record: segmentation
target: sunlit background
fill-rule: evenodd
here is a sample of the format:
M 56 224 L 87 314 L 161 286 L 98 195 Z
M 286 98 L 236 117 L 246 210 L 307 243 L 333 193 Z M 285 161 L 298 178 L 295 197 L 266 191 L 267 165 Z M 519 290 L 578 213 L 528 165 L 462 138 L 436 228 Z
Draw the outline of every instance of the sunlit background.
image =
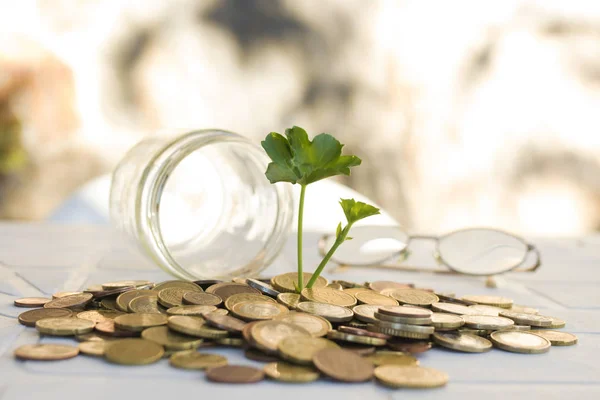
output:
M 344 182 L 377 202 L 411 231 L 435 233 L 467 226 L 493 226 L 528 235 L 571 235 L 588 233 L 600 229 L 600 1 L 547 0 L 391 1 L 379 0 L 144 0 L 140 1 L 72 0 L 4 1 L 0 1 L 0 219 L 38 220 L 48 218 L 87 182 L 109 173 L 128 148 L 147 135 L 166 130 L 215 127 L 235 131 L 258 141 L 271 131 L 281 132 L 292 124 L 302 126 L 312 134 L 329 132 L 346 144 L 346 151 L 360 156 L 364 163 Z

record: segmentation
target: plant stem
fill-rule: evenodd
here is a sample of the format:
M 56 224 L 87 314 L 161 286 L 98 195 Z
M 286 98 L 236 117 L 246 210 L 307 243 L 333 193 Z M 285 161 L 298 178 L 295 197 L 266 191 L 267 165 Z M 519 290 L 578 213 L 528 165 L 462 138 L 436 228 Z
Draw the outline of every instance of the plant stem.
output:
M 327 253 L 315 271 L 312 275 L 309 281 L 306 286 L 306 288 L 311 288 L 314 284 L 324 268 L 334 253 L 337 249 L 345 240 L 350 230 L 352 224 L 348 224 L 342 231 L 340 235 L 336 239 L 335 243 Z
M 299 205 L 298 221 L 297 244 L 297 254 L 298 282 L 297 291 L 299 292 L 304 288 L 303 279 L 302 249 L 303 245 L 303 214 L 306 185 L 301 185 L 301 189 Z

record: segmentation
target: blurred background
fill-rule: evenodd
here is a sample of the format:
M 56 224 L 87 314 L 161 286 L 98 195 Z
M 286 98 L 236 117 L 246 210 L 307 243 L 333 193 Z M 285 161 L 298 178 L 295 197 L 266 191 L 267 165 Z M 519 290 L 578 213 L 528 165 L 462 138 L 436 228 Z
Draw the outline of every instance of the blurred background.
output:
M 435 233 L 473 225 L 493 226 L 528 235 L 578 235 L 600 229 L 600 1 L 496 0 L 417 1 L 385 0 L 147 0 L 140 1 L 78 0 L 1 1 L 0 6 L 0 219 L 39 220 L 70 211 L 68 199 L 85 184 L 109 172 L 129 148 L 143 137 L 167 130 L 214 127 L 234 131 L 258 141 L 271 131 L 281 132 L 291 125 L 303 126 L 311 135 L 328 131 L 346 144 L 346 152 L 359 155 L 364 163 L 342 182 L 375 200 L 411 231 Z

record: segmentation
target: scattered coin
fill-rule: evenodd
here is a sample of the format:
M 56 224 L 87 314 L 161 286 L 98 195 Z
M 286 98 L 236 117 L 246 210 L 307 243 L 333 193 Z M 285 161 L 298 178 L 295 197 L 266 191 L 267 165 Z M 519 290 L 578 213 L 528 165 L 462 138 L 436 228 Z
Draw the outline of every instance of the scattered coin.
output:
M 348 294 L 352 295 L 356 297 L 356 294 L 360 292 L 369 292 L 378 293 L 371 289 L 364 287 L 359 287 L 357 288 L 351 288 L 343 289 L 344 292 Z
M 500 314 L 503 318 L 504 317 L 508 318 L 512 320 L 517 324 L 533 326 L 538 327 L 547 327 L 551 326 L 553 322 L 552 318 L 539 315 L 530 314 L 524 313 L 520 313 L 509 311 L 505 311 Z
M 365 304 L 387 306 L 393 306 L 398 305 L 398 301 L 390 297 L 377 293 L 373 291 L 360 291 L 354 294 L 354 296 L 360 304 Z
M 172 330 L 186 335 L 208 339 L 215 339 L 227 337 L 230 334 L 224 330 L 214 328 L 206 324 L 206 323 L 202 318 L 186 316 L 172 316 L 168 318 L 168 327 Z
M 169 315 L 177 315 L 198 316 L 203 316 L 203 315 L 217 310 L 216 306 L 200 305 L 186 305 L 182 306 L 178 306 L 167 309 L 166 312 Z
M 327 335 L 325 334 L 333 328 L 330 322 L 324 318 L 316 315 L 300 312 L 289 312 L 289 313 L 273 318 L 276 320 L 291 323 L 300 326 L 307 330 L 314 337 L 321 337 Z
M 385 289 L 408 289 L 412 287 L 412 285 L 399 283 L 391 281 L 374 281 L 376 282 L 371 282 L 368 284 L 369 288 L 375 291 L 380 292 Z
M 152 285 L 152 282 L 144 280 L 123 280 L 125 281 L 120 281 L 105 283 L 101 285 L 104 290 L 109 290 L 125 288 L 131 287 L 148 286 Z
M 184 351 L 178 352 L 172 355 L 169 360 L 170 365 L 177 368 L 197 370 L 203 370 L 215 367 L 223 366 L 228 364 L 228 360 L 223 356 L 215 354 L 208 354 L 200 353 L 194 350 L 189 351 Z
M 279 342 L 278 347 L 279 355 L 284 359 L 293 363 L 303 365 L 312 365 L 312 359 L 317 352 L 325 348 L 340 348 L 337 344 L 327 339 L 311 337 L 300 337 L 295 336 L 285 338 Z
M 143 339 L 130 338 L 115 341 L 105 348 L 105 359 L 113 363 L 125 365 L 142 365 L 151 364 L 160 360 L 164 354 L 164 350 L 162 346 L 151 341 Z
M 204 316 L 204 317 L 208 324 L 219 329 L 225 330 L 229 332 L 240 333 L 244 327 L 246 323 L 243 321 L 233 317 L 226 315 L 221 315 L 210 313 Z
M 295 309 L 299 303 L 300 303 L 301 299 L 300 295 L 295 293 L 281 293 L 277 296 L 277 300 L 279 303 L 284 305 L 291 309 Z
M 570 333 L 548 330 L 531 330 L 530 332 L 546 339 L 554 346 L 568 346 L 576 344 L 578 341 L 578 337 Z
M 211 286 L 206 289 L 206 293 L 214 294 L 220 297 L 223 301 L 227 301 L 228 298 L 234 294 L 247 293 L 261 294 L 260 291 L 245 284 L 234 283 L 230 282 L 226 282 L 224 283 L 219 283 Z
M 152 289 L 157 292 L 164 289 L 169 288 L 181 288 L 186 289 L 189 291 L 196 291 L 201 292 L 204 290 L 200 286 L 195 283 L 191 282 L 175 280 L 171 280 L 173 281 L 168 281 L 162 282 L 154 286 Z
M 250 334 L 252 339 L 251 343 L 260 350 L 269 353 L 277 353 L 279 343 L 284 339 L 290 337 L 311 337 L 310 333 L 305 329 L 297 325 L 285 322 L 272 320 L 270 321 L 260 321 L 253 325 Z
M 203 340 L 186 335 L 185 335 L 172 331 L 166 326 L 156 326 L 144 330 L 141 335 L 142 338 L 158 344 L 162 346 L 167 350 L 188 350 L 197 348 Z
M 391 338 L 391 336 L 385 334 L 374 332 L 369 331 L 365 329 L 347 326 L 339 326 L 338 331 L 355 335 L 363 336 L 367 336 L 377 338 L 383 339 L 387 340 Z
M 267 295 L 272 297 L 276 297 L 281 293 L 275 289 L 271 284 L 260 281 L 255 279 L 249 278 L 246 281 L 247 285 L 254 288 Z
M 295 292 L 295 286 L 299 283 L 297 282 L 298 274 L 295 272 L 291 272 L 276 276 L 271 279 L 271 283 L 275 289 L 281 292 Z M 323 276 L 319 276 L 314 283 L 313 288 L 318 287 L 323 287 L 327 286 L 328 282 Z M 306 284 L 310 279 L 312 275 L 311 273 L 303 273 L 303 279 Z
M 415 325 L 431 325 L 432 321 L 431 317 L 419 318 L 407 317 L 403 317 L 375 312 L 374 317 L 379 321 L 383 321 L 399 323 Z
M 340 348 L 349 351 L 362 357 L 368 356 L 373 354 L 376 352 L 377 348 L 373 346 L 363 345 L 346 342 L 339 342 Z
M 496 306 L 483 305 L 481 304 L 476 304 L 468 307 L 470 308 L 477 311 L 478 315 L 497 316 L 502 312 L 507 310 Z
M 539 312 L 540 311 L 534 308 L 520 305 L 513 304 L 510 309 L 510 311 L 529 314 L 538 314 Z
M 464 323 L 465 327 L 470 328 L 476 329 L 495 330 L 505 329 L 510 327 L 514 325 L 514 321 L 508 318 L 502 317 L 491 316 L 481 315 L 463 315 Z
M 436 312 L 431 315 L 432 324 L 436 330 L 450 330 L 457 329 L 464 325 L 464 321 L 463 317 L 455 314 L 439 313 Z
M 254 383 L 264 379 L 264 373 L 262 370 L 247 366 L 231 365 L 226 365 L 224 366 L 210 368 L 206 373 L 207 379 L 214 382 L 225 383 L 237 383 L 241 384 L 248 383 Z
M 470 301 L 479 304 L 500 307 L 506 309 L 511 307 L 513 303 L 513 300 L 509 298 L 499 296 L 477 295 L 470 295 L 461 297 L 462 300 Z
M 311 382 L 317 380 L 319 377 L 319 373 L 311 367 L 295 365 L 280 361 L 267 364 L 263 369 L 266 375 L 272 379 L 284 382 L 301 383 Z
M 51 301 L 51 299 L 39 297 L 30 297 L 26 298 L 14 299 L 14 305 L 18 307 L 29 308 L 35 308 L 44 306 L 47 303 Z
M 297 305 L 297 310 L 307 313 L 317 315 L 322 317 L 333 323 L 338 323 L 350 321 L 354 317 L 354 313 L 350 309 L 340 306 L 325 303 L 307 302 L 302 302 Z
M 396 289 L 389 295 L 393 298 L 397 300 L 401 304 L 407 304 L 419 306 L 430 306 L 434 303 L 440 302 L 438 296 L 433 293 L 427 291 L 416 289 Z
M 398 388 L 430 388 L 444 386 L 448 381 L 448 375 L 441 371 L 431 368 L 427 368 L 416 366 L 382 365 L 376 368 L 374 374 L 378 381 L 387 386 Z
M 351 307 L 357 304 L 357 299 L 353 296 L 338 290 L 326 287 L 318 287 L 314 288 L 304 288 L 301 293 L 301 298 L 306 301 L 310 301 L 335 305 L 345 307 Z
M 66 317 L 62 318 L 46 318 L 37 321 L 35 326 L 38 331 L 43 334 L 55 336 L 73 336 L 78 334 L 82 334 L 90 332 L 94 329 L 95 323 L 92 321 L 81 319 Z
M 564 328 L 566 325 L 565 321 L 564 321 L 561 319 L 554 317 L 548 317 L 546 318 L 550 318 L 552 321 L 551 325 L 542 327 L 544 328 L 553 329 L 557 329 Z
M 231 310 L 231 312 L 239 318 L 247 321 L 262 320 L 268 320 L 283 315 L 288 314 L 289 312 L 288 308 L 275 302 L 255 301 L 248 301 L 235 304 Z
M 124 311 L 119 309 L 116 303 L 116 299 L 111 297 L 107 297 L 102 299 L 101 299 L 100 303 L 101 307 L 107 310 L 118 311 Z
M 434 326 L 423 326 L 406 324 L 383 321 L 378 321 L 376 325 L 372 325 L 367 328 L 369 330 L 386 334 L 393 336 L 416 339 L 427 339 L 434 331 Z
M 490 338 L 493 344 L 500 349 L 512 352 L 534 354 L 547 352 L 550 349 L 551 343 L 548 339 L 529 332 L 515 331 L 496 331 L 491 334 Z
M 438 312 L 454 314 L 459 315 L 478 315 L 478 312 L 468 306 L 459 304 L 451 303 L 437 302 L 439 303 L 432 304 L 432 310 Z
M 121 294 L 122 293 L 135 289 L 134 285 L 128 287 L 124 287 L 107 290 L 93 290 L 87 289 L 83 292 L 85 293 L 92 294 L 93 298 L 96 299 L 100 299 Z
M 95 329 L 105 335 L 112 337 L 132 337 L 139 336 L 139 332 L 124 330 L 116 328 L 114 320 L 107 320 L 100 322 L 95 325 Z
M 128 304 L 128 308 L 129 312 L 135 313 L 154 314 L 163 314 L 161 307 L 158 303 L 158 297 L 154 295 L 142 295 L 134 298 Z
M 196 305 L 217 306 L 221 304 L 223 300 L 218 296 L 213 294 L 202 292 L 194 291 L 191 291 L 184 293 L 182 299 L 184 304 L 191 305 Z
M 203 290 L 204 290 L 213 285 L 219 283 L 226 282 L 222 280 L 210 279 L 206 279 L 204 280 L 199 280 L 192 282 L 201 288 Z
M 114 324 L 116 328 L 129 331 L 140 332 L 147 328 L 155 326 L 166 325 L 167 323 L 167 316 L 160 314 L 137 313 L 135 314 L 127 314 L 119 316 L 114 319 Z
M 57 292 L 52 295 L 52 299 L 56 299 L 69 296 L 74 295 L 82 294 L 84 292 L 78 291 L 59 291 L 61 292 Z
M 425 352 L 432 348 L 432 343 L 428 341 L 410 341 L 399 339 L 401 340 L 388 340 L 387 345 L 391 349 L 411 354 L 417 354 Z
M 101 335 L 94 332 L 90 332 L 90 333 L 81 334 L 79 335 L 75 335 L 75 339 L 79 342 L 96 341 L 107 341 L 114 340 L 114 339 L 110 337 L 105 335 Z
M 419 307 L 393 306 L 385 306 L 379 308 L 378 311 L 379 313 L 388 315 L 393 316 L 409 318 L 430 318 L 432 314 L 431 310 Z
M 18 347 L 15 351 L 14 354 L 16 358 L 24 360 L 51 361 L 62 360 L 72 358 L 78 355 L 79 351 L 77 347 L 65 345 L 51 344 L 30 344 Z
M 365 357 L 372 362 L 374 366 L 389 365 L 414 366 L 418 365 L 419 361 L 413 356 L 402 352 L 390 351 L 378 351 L 372 355 Z
M 144 289 L 138 290 L 140 289 L 135 289 L 123 293 L 119 295 L 116 299 L 116 305 L 119 310 L 125 312 L 129 312 L 128 306 L 130 302 L 136 298 L 144 295 L 151 296 L 157 296 L 158 292 L 154 290 Z
M 183 295 L 190 290 L 186 288 L 176 287 L 169 287 L 171 288 L 166 288 L 159 291 L 157 297 L 158 297 L 158 301 L 163 307 L 169 308 L 183 305 Z
M 87 341 L 79 344 L 78 348 L 80 353 L 83 354 L 100 357 L 104 355 L 105 347 L 106 344 L 105 341 Z
M 93 299 L 93 295 L 89 293 L 82 293 L 58 298 L 44 304 L 44 308 L 70 308 L 83 307 Z
M 52 309 L 41 308 L 27 311 L 22 313 L 18 316 L 18 321 L 23 325 L 30 327 L 35 327 L 37 321 L 47 318 L 59 318 L 70 317 L 74 314 L 71 310 L 62 308 Z
M 488 340 L 482 337 L 470 334 L 458 332 L 435 332 L 432 337 L 434 341 L 441 346 L 454 350 L 472 353 L 480 353 L 489 351 L 492 347 L 492 343 Z
M 247 348 L 244 353 L 245 357 L 251 360 L 261 362 L 267 362 L 267 363 L 279 361 L 279 358 L 275 356 L 267 354 L 255 348 Z
M 319 351 L 314 355 L 313 362 L 316 368 L 327 376 L 336 380 L 348 382 L 360 382 L 370 380 L 373 376 L 373 364 L 364 358 L 347 350 L 331 348 L 327 348 Z
M 277 303 L 274 299 L 264 295 L 255 293 L 240 293 L 229 296 L 225 302 L 225 306 L 230 312 L 236 304 L 244 302 L 253 301 L 257 301 Z
M 246 343 L 243 338 L 233 337 L 226 337 L 228 338 L 224 338 L 214 339 L 214 343 L 218 344 L 222 346 L 237 347 L 243 347 L 247 344 Z
M 79 312 L 76 317 L 82 319 L 86 319 L 97 323 L 102 322 L 106 320 L 112 320 L 118 316 L 123 315 L 123 313 L 116 311 L 94 310 Z
M 384 346 L 386 343 L 386 339 L 376 338 L 376 337 L 356 335 L 335 330 L 328 331 L 327 337 L 332 340 L 341 341 L 372 346 Z
M 334 283 L 330 283 L 325 287 L 332 288 L 338 290 L 343 290 L 343 289 L 342 285 L 336 282 L 332 282 Z

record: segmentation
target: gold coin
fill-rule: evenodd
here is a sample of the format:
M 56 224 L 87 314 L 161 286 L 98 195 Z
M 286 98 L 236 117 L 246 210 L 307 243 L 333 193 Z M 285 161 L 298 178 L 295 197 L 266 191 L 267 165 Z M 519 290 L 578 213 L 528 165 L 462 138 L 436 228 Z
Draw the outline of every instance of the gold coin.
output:
M 536 309 L 531 307 L 513 304 L 510 309 L 510 311 L 529 314 L 538 314 L 540 311 Z
M 82 294 L 84 293 L 80 291 L 59 291 L 61 292 L 57 292 L 52 295 L 52 299 L 56 299 L 73 295 L 77 295 Z
M 440 302 L 438 296 L 433 293 L 424 290 L 414 289 L 397 289 L 390 293 L 390 296 L 395 299 L 402 304 L 407 304 L 419 306 L 429 306 L 435 303 Z
M 441 371 L 435 369 L 416 366 L 383 365 L 376 368 L 374 372 L 376 378 L 384 385 L 396 388 L 430 388 L 444 386 L 448 381 L 448 375 Z
M 495 330 L 507 329 L 514 325 L 514 321 L 508 318 L 496 316 L 476 315 L 466 315 L 462 317 L 465 321 L 464 326 L 468 328 L 476 329 Z
M 53 318 L 70 317 L 74 314 L 71 310 L 67 309 L 50 309 L 40 308 L 26 311 L 18 315 L 18 320 L 20 324 L 30 327 L 35 327 L 36 321 L 46 318 Z
M 550 327 L 553 321 L 551 317 L 547 317 L 539 315 L 520 313 L 509 311 L 503 311 L 500 315 L 507 318 L 513 320 L 515 324 L 526 325 L 537 327 Z
M 80 353 L 93 356 L 98 356 L 100 357 L 104 355 L 106 341 L 87 341 L 79 344 L 78 348 Z
M 172 316 L 168 318 L 168 325 L 169 329 L 187 335 L 201 338 L 212 339 L 223 338 L 229 335 L 227 331 L 218 329 L 208 326 L 202 318 L 186 316 Z
M 82 293 L 80 294 L 76 294 L 55 299 L 51 301 L 44 304 L 44 308 L 70 308 L 83 307 L 92 300 L 93 296 L 91 293 Z
M 224 338 L 214 339 L 214 343 L 218 344 L 218 345 L 234 347 L 244 347 L 246 344 L 245 340 L 241 338 L 231 337 L 227 337 L 229 338 Z
M 378 351 L 373 354 L 366 357 L 368 359 L 376 366 L 387 365 L 414 366 L 419 365 L 419 361 L 413 356 L 402 352 L 388 351 Z
M 513 300 L 509 298 L 499 296 L 479 295 L 469 295 L 461 297 L 462 300 L 469 301 L 479 304 L 493 306 L 495 306 L 506 309 L 511 307 L 513 303 Z
M 252 287 L 244 283 L 221 282 L 210 286 L 206 290 L 207 293 L 214 294 L 218 296 L 225 301 L 231 296 L 236 294 L 245 293 L 258 294 L 262 294 L 259 290 Z
M 374 315 L 376 319 L 383 321 L 401 323 L 415 325 L 431 325 L 432 321 L 430 316 L 423 318 L 401 317 L 393 315 L 381 313 L 381 312 L 375 312 Z M 381 307 L 380 310 L 381 311 Z
M 253 343 L 261 350 L 268 353 L 277 353 L 279 342 L 284 339 L 290 337 L 311 337 L 310 333 L 305 329 L 297 325 L 284 322 L 270 320 L 272 321 L 260 321 L 253 325 L 250 331 Z
M 195 338 L 172 331 L 167 326 L 156 326 L 144 330 L 141 334 L 142 338 L 156 343 L 163 346 L 167 350 L 184 350 L 195 349 L 202 343 L 202 339 Z
M 447 348 L 463 352 L 476 353 L 488 352 L 492 347 L 492 343 L 488 340 L 482 337 L 466 333 L 458 332 L 435 332 L 432 337 L 435 343 Z
M 532 354 L 545 353 L 550 349 L 551 344 L 549 340 L 533 333 L 520 331 L 498 331 L 491 333 L 490 338 L 495 346 L 503 350 L 512 352 Z
M 277 297 L 277 301 L 281 304 L 285 305 L 286 306 L 290 309 L 295 309 L 299 303 L 300 303 L 301 299 L 300 295 L 295 293 L 280 293 Z
M 131 300 L 128 304 L 128 311 L 133 313 L 154 314 L 162 314 L 164 313 L 158 304 L 158 297 L 154 295 L 140 295 Z
M 379 338 L 367 336 L 362 336 L 332 330 L 328 332 L 327 337 L 332 340 L 347 342 L 366 345 L 373 346 L 383 346 L 387 343 L 386 339 Z
M 281 292 L 296 292 L 295 286 L 299 283 L 297 282 L 298 274 L 295 272 L 291 272 L 276 276 L 271 279 L 271 283 L 275 289 Z M 319 276 L 314 283 L 313 288 L 319 287 L 323 287 L 327 286 L 328 282 L 323 276 Z M 311 279 L 312 275 L 311 273 L 303 273 L 303 279 L 305 285 Z
M 436 330 L 448 330 L 457 329 L 464 325 L 464 320 L 462 316 L 457 315 L 453 314 L 441 313 L 433 313 L 431 316 L 432 324 Z
M 301 291 L 301 298 L 304 300 L 335 305 L 345 307 L 351 307 L 357 304 L 357 299 L 353 296 L 335 289 L 324 287 L 318 287 L 316 288 L 306 288 Z
M 191 291 L 183 294 L 183 303 L 190 305 L 204 305 L 217 306 L 222 303 L 222 299 L 218 296 L 213 294 L 203 292 Z
M 120 281 L 105 283 L 101 285 L 103 290 L 110 290 L 131 287 L 147 286 L 152 285 L 152 282 L 144 280 L 123 280 L 125 281 Z
M 118 309 L 124 312 L 129 312 L 128 306 L 131 301 L 136 298 L 144 295 L 151 296 L 157 296 L 158 292 L 154 290 L 140 289 L 135 289 L 123 293 L 119 295 L 116 299 L 116 305 Z
M 48 298 L 36 297 L 27 297 L 29 298 L 25 298 L 15 299 L 13 303 L 15 305 L 14 306 L 26 308 L 35 308 L 44 306 L 47 303 L 51 301 L 52 300 Z
M 378 293 L 366 287 L 360 287 L 358 288 L 353 288 L 343 289 L 344 293 L 346 293 L 352 295 L 356 297 L 356 294 L 360 292 Z
M 386 306 L 398 306 L 398 301 L 390 297 L 377 293 L 373 291 L 360 291 L 354 295 L 360 304 L 364 304 Z
M 186 288 L 175 287 L 171 287 L 163 289 L 158 292 L 158 301 L 163 307 L 169 308 L 183 305 L 183 295 L 190 290 Z
M 248 301 L 244 302 L 238 303 L 230 310 L 237 317 L 247 321 L 264 320 L 269 320 L 281 315 L 288 314 L 289 310 L 284 306 L 275 302 L 255 301 Z
M 166 325 L 167 323 L 167 316 L 160 314 L 155 314 L 142 313 L 138 314 L 127 314 L 119 316 L 113 320 L 116 328 L 135 332 L 140 332 L 147 328 L 155 326 Z
M 275 303 L 276 301 L 269 297 L 261 294 L 253 293 L 240 293 L 229 296 L 225 302 L 225 306 L 230 312 L 234 306 L 239 303 L 250 301 L 262 301 L 271 302 Z
M 302 327 L 308 331 L 314 337 L 321 337 L 327 335 L 325 334 L 333 328 L 330 322 L 324 318 L 316 315 L 300 312 L 290 312 L 290 313 L 279 316 L 273 319 L 280 321 L 291 323 Z
M 554 346 L 566 346 L 575 345 L 578 341 L 578 337 L 570 333 L 548 330 L 531 330 L 530 332 L 546 339 Z
M 299 383 L 311 382 L 316 380 L 320 377 L 317 371 L 310 367 L 294 365 L 279 361 L 267 364 L 264 368 L 265 374 L 272 379 L 284 382 Z
M 350 309 L 343 307 L 335 305 L 323 303 L 309 302 L 302 302 L 297 305 L 297 310 L 311 314 L 315 314 L 324 318 L 331 322 L 337 323 L 350 321 L 353 318 L 354 314 Z
M 391 290 L 411 288 L 412 285 L 399 283 L 398 282 L 388 281 L 376 281 L 368 283 L 369 288 L 375 291 L 380 292 L 384 291 L 385 290 Z
M 294 363 L 304 365 L 312 365 L 313 356 L 319 351 L 325 348 L 340 348 L 337 344 L 327 339 L 311 337 L 289 337 L 279 341 L 278 347 L 279 355 L 283 358 Z
M 363 304 L 365 305 L 358 305 L 352 308 L 352 310 L 356 318 L 362 322 L 373 323 L 377 322 L 377 318 L 375 318 L 374 314 L 379 311 L 380 306 L 376 305 L 369 305 Z
M 477 311 L 467 306 L 459 304 L 451 303 L 438 302 L 431 305 L 432 310 L 437 312 L 454 314 L 459 315 L 478 315 Z
M 223 356 L 215 354 L 208 354 L 200 353 L 194 350 L 186 351 L 178 352 L 172 355 L 169 360 L 170 365 L 177 368 L 197 370 L 201 370 L 221 366 L 229 364 L 227 358 Z
M 553 329 L 557 329 L 564 328 L 566 324 L 564 320 L 554 317 L 548 317 L 546 318 L 550 318 L 552 321 L 551 325 L 547 326 L 542 327 L 544 328 Z
M 178 306 L 167 309 L 166 312 L 169 315 L 179 315 L 196 316 L 200 316 L 217 310 L 216 306 L 198 305 L 185 305 L 183 306 Z
M 374 332 L 382 333 L 387 335 L 404 338 L 411 339 L 429 339 L 430 334 L 404 330 L 396 329 L 388 327 L 382 326 L 372 325 L 367 326 L 367 330 Z M 404 326 L 410 326 L 409 324 Z
M 194 291 L 203 292 L 202 288 L 196 284 L 192 282 L 177 280 L 168 281 L 162 282 L 154 286 L 152 290 L 158 292 L 161 290 L 168 288 L 181 288 L 186 289 L 189 291 Z
M 124 313 L 116 311 L 96 310 L 91 310 L 89 311 L 84 311 L 77 314 L 76 317 L 82 319 L 86 319 L 98 323 L 107 320 L 112 320 L 118 316 Z
M 15 357 L 24 360 L 51 361 L 67 359 L 77 356 L 79 352 L 78 348 L 73 346 L 53 344 L 30 344 L 28 345 L 24 345 L 17 348 L 14 353 Z
M 326 285 L 328 286 L 325 287 L 331 288 L 337 290 L 343 290 L 343 289 L 342 285 L 336 282 Z
M 470 308 L 477 311 L 478 315 L 496 316 L 497 318 L 501 312 L 506 311 L 505 309 L 495 306 L 476 304 L 477 305 L 472 305 L 468 307 Z
M 125 365 L 142 365 L 151 364 L 161 359 L 164 353 L 164 349 L 161 345 L 145 339 L 129 338 L 131 339 L 123 339 L 112 342 L 105 347 L 105 359 L 113 363 Z
M 101 308 L 102 306 L 105 310 L 118 311 L 123 311 L 118 308 L 116 303 L 116 299 L 115 299 L 111 297 L 104 297 L 100 302 Z
M 95 322 L 87 320 L 74 318 L 64 317 L 66 318 L 47 318 L 36 321 L 36 328 L 40 333 L 55 336 L 70 336 L 87 333 L 91 332 L 94 328 Z

